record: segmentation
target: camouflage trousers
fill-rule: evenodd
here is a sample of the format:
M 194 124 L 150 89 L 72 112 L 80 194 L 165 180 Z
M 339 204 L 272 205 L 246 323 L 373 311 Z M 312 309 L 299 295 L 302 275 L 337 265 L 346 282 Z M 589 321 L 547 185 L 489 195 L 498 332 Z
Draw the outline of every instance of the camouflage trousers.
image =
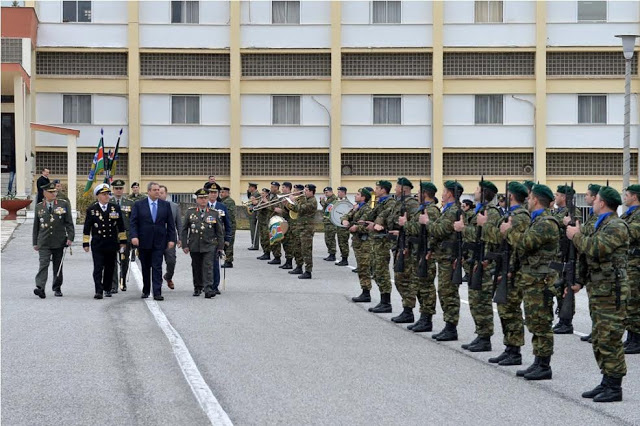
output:
M 598 282 L 598 294 L 595 294 L 591 286 L 586 286 L 589 297 L 589 305 L 592 322 L 592 347 L 596 361 L 602 374 L 618 378 L 625 376 L 627 372 L 622 337 L 625 331 L 626 309 L 626 303 L 628 299 L 629 288 L 625 280 L 621 285 L 620 307 L 616 307 L 616 296 L 612 282 L 608 292 L 602 292 L 603 284 Z
M 627 330 L 631 331 L 635 333 L 640 333 L 640 267 L 633 266 L 629 265 L 627 270 L 628 274 L 629 293 L 629 297 L 627 301 Z
M 441 307 L 443 311 L 443 318 L 445 322 L 450 323 L 457 326 L 459 319 L 460 306 L 459 285 L 452 283 L 452 275 L 453 271 L 451 257 L 447 255 L 435 257 L 438 263 L 438 295 Z
M 302 267 L 304 261 L 302 256 L 302 252 L 300 238 L 300 226 L 297 222 L 293 222 L 290 226 L 288 233 L 288 237 L 290 242 L 291 250 L 291 254 L 295 261 L 296 265 Z M 289 253 L 287 251 L 287 256 Z
M 514 285 L 509 281 L 507 284 L 507 302 L 504 304 L 497 304 L 498 313 L 500 320 L 503 333 L 503 342 L 505 346 L 513 346 L 520 347 L 524 346 L 524 323 L 522 310 L 521 306 L 523 298 L 523 294 L 522 289 Z
M 358 276 L 361 288 L 364 290 L 371 290 L 372 286 L 371 279 L 371 239 L 367 239 L 366 241 L 362 241 L 359 234 L 353 234 L 353 248 L 356 259 L 358 271 Z
M 373 277 L 379 288 L 381 294 L 391 293 L 392 288 L 391 285 L 391 280 L 389 268 L 391 243 L 388 239 L 379 237 L 377 238 L 371 238 L 372 244 L 372 249 Z
M 522 273 L 517 276 L 519 280 L 517 283 L 523 292 L 523 298 L 525 318 L 525 323 L 532 336 L 533 355 L 541 357 L 551 356 L 553 353 L 554 337 L 552 329 L 552 325 L 554 317 L 553 308 L 553 298 L 555 294 L 554 284 L 557 278 L 557 273 L 541 274 L 534 275 L 526 273 Z
M 300 242 L 302 259 L 304 263 L 306 272 L 312 272 L 313 266 L 312 251 L 313 253 L 313 237 L 315 231 L 313 221 L 308 223 L 300 223 L 299 228 Z
M 236 231 L 235 226 L 234 226 L 229 244 L 229 245 L 225 250 L 226 261 L 231 262 L 233 262 L 234 258 L 234 247 Z
M 436 276 L 436 263 L 432 258 L 428 262 L 428 276 L 423 278 L 419 277 L 417 278 L 418 286 L 418 292 L 417 296 L 420 304 L 420 314 L 434 315 L 436 312 L 437 295 L 434 281 Z
M 416 256 L 409 253 L 405 255 L 404 264 L 404 272 L 394 272 L 394 278 L 396 289 L 402 298 L 403 308 L 414 308 L 416 304 L 416 297 L 418 293 L 418 281 L 416 267 Z M 394 259 L 394 266 L 397 261 L 397 256 Z
M 326 219 L 323 223 L 324 227 L 324 236 L 325 244 L 330 255 L 336 255 L 336 226 Z
M 294 247 L 292 235 L 292 229 L 294 226 L 293 222 L 289 221 L 289 229 L 285 235 L 282 244 L 282 248 L 284 251 L 286 260 L 292 260 L 294 257 Z
M 260 244 L 264 253 L 271 253 L 271 246 L 269 240 L 269 236 L 268 219 L 264 220 L 261 218 L 259 218 L 258 225 L 258 229 Z
M 337 231 L 337 235 L 339 250 L 340 248 L 341 257 L 346 258 L 349 256 L 349 243 L 350 233 L 347 228 L 340 228 L 336 227 Z
M 480 289 L 468 289 L 469 306 L 475 325 L 475 333 L 481 337 L 491 337 L 494 332 L 493 309 L 492 301 L 494 288 L 491 273 L 491 264 L 483 269 L 482 285 Z M 471 281 L 471 276 L 468 280 Z

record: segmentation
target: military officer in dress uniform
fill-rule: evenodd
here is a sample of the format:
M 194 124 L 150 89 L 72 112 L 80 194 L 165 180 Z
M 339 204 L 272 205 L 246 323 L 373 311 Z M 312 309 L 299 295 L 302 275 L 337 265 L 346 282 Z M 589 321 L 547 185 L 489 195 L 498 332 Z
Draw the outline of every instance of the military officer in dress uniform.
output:
M 130 215 L 134 202 L 124 196 L 125 181 L 119 179 L 112 182 L 113 196 L 111 202 L 116 204 L 120 207 L 126 232 L 127 240 L 127 244 L 123 253 L 119 253 L 119 262 L 115 262 L 111 293 L 117 293 L 119 286 L 123 291 L 127 291 L 126 282 L 126 278 L 128 273 L 130 257 L 131 243 L 129 232 Z M 120 275 L 118 269 L 118 263 L 122 270 Z M 122 282 L 120 282 L 120 278 L 122 275 Z
M 217 210 L 207 207 L 207 201 L 210 193 L 204 189 L 195 190 L 197 206 L 190 208 L 186 211 L 182 225 L 181 234 L 182 247 L 185 254 L 190 254 L 192 261 L 192 269 L 194 288 L 193 296 L 199 296 L 204 289 L 206 298 L 211 298 L 215 296 L 213 285 L 213 271 L 215 257 L 224 252 L 224 230 Z
M 42 186 L 44 200 L 36 205 L 34 217 L 32 242 L 34 249 L 39 252 L 39 268 L 36 278 L 36 288 L 33 293 L 41 298 L 46 298 L 45 291 L 49 265 L 53 259 L 54 277 L 53 289 L 55 296 L 62 297 L 61 287 L 63 279 L 61 266 L 64 248 L 71 245 L 74 238 L 74 225 L 69 204 L 64 201 L 55 199 L 57 191 L 54 182 Z
M 83 232 L 83 247 L 85 252 L 89 252 L 91 247 L 94 265 L 93 274 L 95 289 L 94 299 L 102 299 L 103 295 L 111 298 L 112 279 L 118 250 L 124 251 L 127 243 L 126 230 L 121 209 L 117 204 L 110 202 L 111 192 L 109 184 L 100 184 L 95 188 L 94 193 L 98 200 L 87 208 Z

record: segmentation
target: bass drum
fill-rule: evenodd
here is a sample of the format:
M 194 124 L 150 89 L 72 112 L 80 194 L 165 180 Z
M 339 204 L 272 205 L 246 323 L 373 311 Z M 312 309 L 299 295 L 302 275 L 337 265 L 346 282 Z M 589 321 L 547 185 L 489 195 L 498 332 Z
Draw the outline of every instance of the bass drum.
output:
M 275 244 L 283 240 L 285 235 L 288 230 L 288 223 L 283 217 L 275 215 L 269 221 L 269 236 L 271 245 Z
M 329 216 L 331 223 L 338 227 L 345 228 L 342 224 L 342 217 L 348 213 L 353 207 L 353 205 L 350 201 L 346 200 L 340 200 L 332 204 L 333 206 L 330 211 Z

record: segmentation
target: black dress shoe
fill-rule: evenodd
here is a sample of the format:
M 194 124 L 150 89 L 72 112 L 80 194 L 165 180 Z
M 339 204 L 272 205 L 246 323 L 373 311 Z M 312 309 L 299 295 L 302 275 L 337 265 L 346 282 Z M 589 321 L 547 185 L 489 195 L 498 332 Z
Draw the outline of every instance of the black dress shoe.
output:
M 127 288 L 125 284 L 123 284 L 121 291 L 127 291 Z
M 207 299 L 211 299 L 211 298 L 215 297 L 215 293 L 211 292 L 206 292 L 204 297 Z
M 103 299 L 103 295 L 99 293 L 97 293 L 94 295 L 94 299 Z
M 216 289 L 213 290 L 213 294 L 215 295 L 219 295 L 221 294 L 220 290 L 216 288 Z
M 63 295 L 61 291 L 60 290 L 56 290 L 54 293 L 54 296 L 59 297 L 63 297 Z
M 311 272 L 307 271 L 298 276 L 299 279 L 311 279 L 312 277 Z
M 46 295 L 44 289 L 39 288 L 35 288 L 33 291 L 35 295 L 39 296 L 42 299 L 46 298 Z
M 201 290 L 200 289 L 196 289 L 195 291 L 194 289 L 193 296 L 195 297 L 199 297 L 201 293 Z
M 144 294 L 144 292 L 141 296 L 142 299 L 145 299 L 149 297 L 149 294 Z
M 163 301 L 164 299 L 164 297 L 160 295 L 161 296 L 153 296 L 153 299 L 157 301 Z
M 104 294 L 105 297 L 112 297 L 112 295 L 110 291 L 105 291 Z

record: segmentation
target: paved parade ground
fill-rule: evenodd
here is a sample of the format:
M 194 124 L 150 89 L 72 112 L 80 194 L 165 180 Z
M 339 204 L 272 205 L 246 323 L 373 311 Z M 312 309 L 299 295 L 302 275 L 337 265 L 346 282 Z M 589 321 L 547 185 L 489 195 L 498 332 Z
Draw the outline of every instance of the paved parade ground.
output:
M 640 355 L 627 355 L 628 374 L 623 383 L 624 402 L 599 404 L 581 398 L 581 393 L 594 387 L 601 379 L 589 344 L 578 339 L 590 329 L 585 291 L 577 295 L 575 334 L 556 336 L 552 360 L 553 380 L 533 383 L 514 376 L 518 367 L 499 367 L 485 361 L 503 351 L 501 328 L 495 314 L 496 334 L 492 339 L 493 352 L 472 354 L 459 347 L 474 338 L 474 327 L 466 300 L 466 284 L 461 287 L 462 306 L 458 342 L 435 342 L 429 333 L 415 334 L 388 320 L 402 310 L 396 290 L 392 297 L 394 314 L 375 315 L 366 311 L 370 304 L 352 304 L 349 297 L 359 294 L 358 278 L 349 267 L 339 267 L 322 260 L 326 253 L 322 234 L 315 233 L 313 280 L 300 280 L 277 267 L 255 259 L 262 252 L 248 251 L 249 232 L 237 232 L 234 268 L 226 272 L 226 289 L 212 300 L 192 297 L 190 258 L 179 250 L 174 291 L 163 287 L 164 301 L 142 300 L 139 269 L 133 266 L 128 291 L 102 300 L 93 300 L 92 257 L 81 249 L 81 228 L 77 227 L 73 255 L 65 257 L 63 298 L 52 297 L 50 273 L 46 299 L 41 300 L 32 293 L 39 258 L 31 245 L 31 222 L 19 225 L 2 250 L 2 423 L 8 425 L 86 425 L 325 424 L 472 424 L 476 425 L 521 424 L 603 425 L 608 424 L 640 424 Z M 533 361 L 529 334 L 522 352 L 524 368 Z M 434 331 L 440 331 L 444 325 L 440 311 L 434 318 Z M 373 302 L 380 298 L 374 283 Z M 349 263 L 356 266 L 352 252 Z

